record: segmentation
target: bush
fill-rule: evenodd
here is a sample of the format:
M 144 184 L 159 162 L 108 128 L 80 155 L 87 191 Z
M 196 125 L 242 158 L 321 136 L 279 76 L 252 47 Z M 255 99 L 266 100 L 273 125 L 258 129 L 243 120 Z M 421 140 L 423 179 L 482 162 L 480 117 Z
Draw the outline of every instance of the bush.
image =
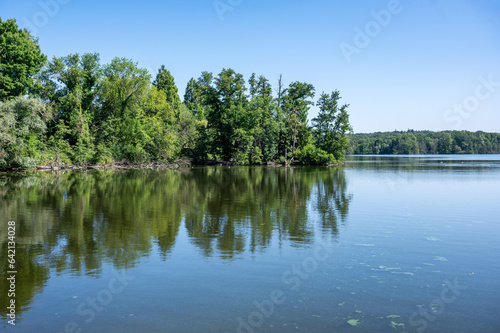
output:
M 36 167 L 39 162 L 39 160 L 34 158 L 28 157 L 17 157 L 11 162 L 11 166 L 13 167 L 17 167 L 25 169 L 29 168 L 33 168 Z
M 72 159 L 75 164 L 84 164 L 89 162 L 93 159 L 94 153 L 94 148 L 93 144 L 83 144 L 85 143 L 79 141 L 74 147 L 72 151 Z
M 261 165 L 262 163 L 262 157 L 263 159 L 262 153 L 259 147 L 250 147 L 248 151 L 242 152 L 237 152 L 235 157 L 238 165 Z
M 129 161 L 132 163 L 144 163 L 148 161 L 149 161 L 149 155 L 140 144 L 134 145 L 136 146 L 130 145 L 126 146 L 124 150 L 124 157 Z
M 39 165 L 45 165 L 43 166 L 52 165 L 62 165 L 63 163 L 66 165 L 71 165 L 72 163 L 68 155 L 59 151 L 55 150 L 51 150 L 47 151 L 44 151 L 44 152 L 40 154 L 40 158 L 38 164 Z
M 0 169 L 17 168 L 29 168 L 36 165 L 39 153 L 43 148 L 42 138 L 46 130 L 46 125 L 41 115 L 46 111 L 47 106 L 40 101 L 32 98 L 18 97 L 10 101 L 0 102 Z
M 112 162 L 113 162 L 112 151 L 103 144 L 99 144 L 97 147 L 96 152 L 93 159 L 92 160 L 93 163 L 99 165 L 108 164 Z
M 324 165 L 331 164 L 336 162 L 333 154 L 329 154 L 323 150 L 318 148 L 314 145 L 310 143 L 310 144 L 306 145 L 303 149 L 296 152 L 296 156 L 301 164 L 308 165 Z

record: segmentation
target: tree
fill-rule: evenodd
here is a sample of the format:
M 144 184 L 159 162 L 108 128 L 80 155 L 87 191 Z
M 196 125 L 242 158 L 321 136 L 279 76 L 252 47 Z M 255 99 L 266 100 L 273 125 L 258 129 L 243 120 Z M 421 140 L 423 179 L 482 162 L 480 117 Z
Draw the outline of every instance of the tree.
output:
M 185 148 L 189 148 L 193 156 L 198 159 L 195 149 L 194 138 L 196 135 L 194 132 L 192 127 L 190 128 L 192 121 L 190 116 L 184 112 L 182 112 L 181 102 L 178 94 L 178 90 L 173 77 L 163 64 L 159 70 L 153 85 L 159 90 L 164 92 L 167 103 L 170 105 L 176 120 L 178 136 L 181 138 L 179 149 Z M 187 117 L 190 119 L 183 119 L 183 117 Z
M 217 155 L 220 155 L 223 159 L 228 160 L 234 157 L 235 149 L 234 142 L 235 134 L 235 130 L 241 127 L 242 116 L 247 102 L 245 94 L 246 89 L 244 80 L 242 74 L 237 73 L 232 69 L 223 69 L 214 80 L 216 96 L 212 96 L 208 95 L 210 106 L 207 117 L 209 129 L 211 129 L 215 145 L 212 146 L 212 152 Z
M 10 98 L 25 94 L 35 86 L 33 78 L 41 69 L 47 59 L 41 52 L 37 38 L 33 37 L 26 29 L 19 29 L 15 20 L 11 19 L 4 21 L 0 20 L 0 101 Z
M 178 133 L 179 137 L 178 140 L 181 150 L 185 150 L 189 151 L 191 155 L 195 160 L 196 162 L 200 162 L 200 156 L 204 154 L 205 150 L 202 144 L 204 142 L 201 137 L 202 133 L 204 133 L 207 126 L 207 120 L 200 120 L 194 117 L 193 113 L 191 112 L 185 104 L 181 104 L 180 119 L 180 126 L 183 130 Z
M 33 167 L 40 161 L 39 157 L 40 152 L 43 148 L 43 134 L 46 129 L 45 117 L 47 117 L 49 111 L 46 105 L 40 101 L 34 98 L 25 99 L 24 97 L 20 96 L 10 101 L 0 102 L 0 169 L 12 167 Z
M 40 81 L 41 87 L 38 91 L 39 96 L 48 102 L 52 103 L 57 111 L 57 117 L 54 119 L 57 124 L 61 119 L 66 127 L 69 129 L 68 135 L 65 139 L 72 145 L 79 144 L 87 145 L 91 142 L 90 129 L 94 116 L 94 104 L 97 98 L 97 86 L 101 74 L 100 57 L 97 53 L 81 55 L 77 54 L 71 54 L 65 57 L 54 57 L 43 70 L 40 77 Z
M 439 132 L 439 137 L 438 141 L 437 146 L 438 149 L 441 154 L 447 154 L 451 153 L 452 148 L 453 140 L 450 133 L 446 132 L 441 132 L 440 134 Z
M 356 154 L 463 154 L 470 154 L 485 153 L 496 154 L 500 153 L 500 134 L 494 133 L 459 131 L 432 132 L 428 131 L 417 131 L 399 132 L 390 132 L 366 134 L 353 134 L 349 135 L 351 142 L 349 152 Z
M 176 113 L 172 107 L 164 90 L 158 89 L 155 85 L 149 90 L 147 98 L 141 106 L 144 111 L 143 119 L 144 139 L 142 144 L 150 156 L 157 159 L 170 160 L 174 159 L 177 155 L 180 149 L 178 142 L 178 135 L 174 124 L 177 124 L 177 120 Z
M 152 84 L 160 90 L 161 90 L 165 93 L 167 102 L 171 104 L 172 108 L 176 113 L 180 113 L 180 106 L 181 102 L 178 94 L 178 90 L 173 77 L 170 72 L 166 69 L 164 65 L 162 65 L 158 72 L 155 80 Z
M 282 128 L 281 139 L 282 151 L 284 151 L 285 159 L 287 159 L 288 152 L 291 150 L 292 159 L 296 148 L 300 148 L 306 145 L 309 139 L 309 129 L 307 126 L 307 118 L 310 106 L 314 104 L 310 99 L 314 98 L 315 92 L 315 88 L 310 84 L 296 81 L 291 83 L 288 88 L 284 90 L 281 100 L 281 108 L 283 112 L 284 122 L 284 127 Z
M 213 85 L 213 74 L 205 71 L 201 75 L 197 80 L 193 78 L 188 82 L 184 98 L 184 103 L 196 121 L 192 123 L 196 129 L 198 139 L 190 145 L 195 148 L 192 151 L 195 158 L 200 161 L 209 159 L 209 154 L 211 154 L 210 158 L 214 158 L 213 154 L 214 152 L 215 129 L 208 126 L 208 118 L 211 114 L 211 110 L 217 106 L 219 102 L 217 91 Z
M 97 116 L 98 138 L 100 143 L 113 148 L 115 158 L 125 157 L 135 161 L 142 161 L 148 158 L 143 146 L 147 143 L 147 136 L 144 125 L 144 113 L 141 103 L 146 99 L 151 88 L 150 77 L 146 69 L 141 69 L 133 61 L 123 58 L 114 58 L 112 62 L 104 67 L 102 81 L 100 85 L 100 101 L 101 107 Z
M 192 77 L 188 82 L 185 91 L 184 99 L 184 103 L 191 112 L 196 119 L 201 120 L 206 118 L 205 111 L 205 106 L 203 100 L 203 93 L 202 88 L 199 82 Z
M 315 129 L 315 140 L 318 147 L 323 150 L 334 155 L 337 161 L 343 160 L 346 151 L 349 146 L 347 134 L 352 131 L 352 129 L 349 123 L 349 116 L 347 112 L 348 105 L 346 104 L 339 106 L 340 94 L 338 91 L 334 91 L 329 95 L 323 92 L 318 100 L 317 105 L 319 108 L 319 112 L 317 117 L 313 119 L 313 126 Z
M 277 147 L 279 135 L 279 122 L 276 104 L 272 95 L 272 88 L 268 80 L 263 76 L 256 77 L 254 73 L 249 81 L 251 96 L 252 96 L 248 106 L 248 122 L 253 141 L 248 157 L 249 163 L 263 162 L 258 160 L 262 158 L 266 161 L 270 161 L 276 157 L 278 153 Z

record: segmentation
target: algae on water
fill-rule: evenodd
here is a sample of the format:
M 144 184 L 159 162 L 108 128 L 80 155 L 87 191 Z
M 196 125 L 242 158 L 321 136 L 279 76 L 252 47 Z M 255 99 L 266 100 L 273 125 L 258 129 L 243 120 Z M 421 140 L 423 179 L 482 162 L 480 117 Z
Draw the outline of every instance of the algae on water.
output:
M 395 329 L 397 329 L 399 327 L 403 327 L 405 326 L 404 323 L 397 323 L 393 321 L 391 321 L 391 325 L 390 326 Z
M 358 326 L 359 324 L 359 320 L 355 319 L 350 319 L 349 321 L 348 319 L 348 324 L 352 326 Z

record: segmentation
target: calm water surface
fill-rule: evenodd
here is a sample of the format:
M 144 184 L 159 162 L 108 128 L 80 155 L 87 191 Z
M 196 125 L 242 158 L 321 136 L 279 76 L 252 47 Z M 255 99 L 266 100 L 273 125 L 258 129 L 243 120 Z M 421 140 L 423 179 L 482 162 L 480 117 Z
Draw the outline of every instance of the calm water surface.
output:
M 344 168 L 267 168 L 263 167 L 197 168 L 175 171 L 132 170 L 20 175 L 0 175 L 1 315 L 0 331 L 13 332 L 424 332 L 500 332 L 500 155 L 478 156 L 351 156 Z M 7 223 L 16 220 L 17 261 L 16 302 L 17 306 L 16 327 L 7 325 Z

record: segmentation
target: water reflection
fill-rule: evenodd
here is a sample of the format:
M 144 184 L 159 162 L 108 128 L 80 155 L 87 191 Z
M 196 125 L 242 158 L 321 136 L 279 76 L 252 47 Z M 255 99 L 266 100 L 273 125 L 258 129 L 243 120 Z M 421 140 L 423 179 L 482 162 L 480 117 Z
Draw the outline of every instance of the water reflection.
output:
M 118 269 L 127 269 L 137 264 L 140 258 L 148 256 L 157 248 L 164 261 L 173 249 L 183 224 L 191 242 L 205 257 L 216 256 L 231 261 L 243 253 L 264 251 L 271 246 L 273 239 L 295 246 L 310 246 L 314 241 L 316 226 L 324 233 L 337 235 L 339 222 L 345 221 L 351 199 L 343 169 L 321 168 L 215 168 L 195 168 L 177 171 L 132 170 L 34 174 L 26 176 L 3 176 L 0 180 L 0 219 L 4 221 L 15 220 L 17 227 L 17 313 L 26 310 L 35 295 L 41 291 L 51 274 L 85 275 L 98 278 L 105 263 L 109 263 Z M 0 233 L 2 253 L 7 253 L 7 228 L 1 228 Z M 9 299 L 2 297 L 0 314 L 4 315 Z M 0 275 L 5 276 L 7 271 L 6 260 L 2 260 Z M 1 292 L 8 290 L 7 281 L 0 279 Z

